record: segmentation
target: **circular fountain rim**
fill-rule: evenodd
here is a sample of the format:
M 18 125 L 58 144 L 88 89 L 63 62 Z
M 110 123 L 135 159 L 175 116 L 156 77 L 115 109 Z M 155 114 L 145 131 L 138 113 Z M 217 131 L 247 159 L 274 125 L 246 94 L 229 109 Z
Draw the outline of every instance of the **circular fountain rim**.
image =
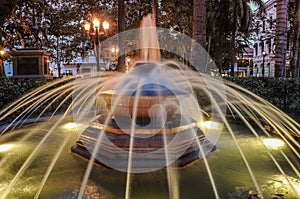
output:
M 182 96 L 189 95 L 189 93 L 178 89 L 172 89 L 172 92 L 164 93 L 164 91 L 160 92 L 162 90 L 158 90 L 155 89 L 151 90 L 141 90 L 142 94 L 138 97 L 165 97 Z M 110 95 L 114 97 L 121 96 L 128 97 L 132 97 L 136 96 L 136 93 L 135 93 L 137 89 L 111 89 L 109 90 L 108 90 L 100 92 L 101 95 Z M 152 93 L 148 94 L 143 94 L 143 91 L 149 91 Z M 173 94 L 170 94 L 171 93 Z

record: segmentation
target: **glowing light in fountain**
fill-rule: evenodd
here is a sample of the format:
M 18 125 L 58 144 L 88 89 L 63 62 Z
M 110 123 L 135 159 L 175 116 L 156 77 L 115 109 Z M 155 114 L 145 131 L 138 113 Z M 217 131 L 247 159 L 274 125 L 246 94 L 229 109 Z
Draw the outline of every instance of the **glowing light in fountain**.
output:
M 72 122 L 70 123 L 68 123 L 64 125 L 64 128 L 68 129 L 77 128 L 77 124 Z
M 3 152 L 11 150 L 14 146 L 13 144 L 3 144 L 1 145 L 0 146 L 0 152 Z
M 264 139 L 263 142 L 265 146 L 274 148 L 278 148 L 284 146 L 284 142 L 280 139 L 270 138 L 266 138 L 268 139 Z

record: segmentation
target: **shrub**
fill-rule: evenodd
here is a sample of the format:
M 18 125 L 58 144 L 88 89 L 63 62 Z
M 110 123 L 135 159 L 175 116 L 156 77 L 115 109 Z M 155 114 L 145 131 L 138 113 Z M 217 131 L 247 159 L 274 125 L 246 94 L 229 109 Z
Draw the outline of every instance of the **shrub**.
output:
M 296 111 L 300 111 L 300 104 L 299 100 L 300 94 L 300 79 L 290 78 L 285 78 L 287 79 L 281 78 L 276 79 L 274 78 L 264 78 L 250 77 L 246 78 L 232 77 L 226 77 L 224 78 L 235 83 L 241 86 L 263 98 L 270 102 L 282 110 L 292 112 Z

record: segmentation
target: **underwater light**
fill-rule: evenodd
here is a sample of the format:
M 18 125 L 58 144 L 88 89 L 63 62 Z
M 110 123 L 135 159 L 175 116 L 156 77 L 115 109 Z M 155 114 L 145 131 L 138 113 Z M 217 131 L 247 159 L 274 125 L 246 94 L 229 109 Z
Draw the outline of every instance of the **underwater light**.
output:
M 265 138 L 263 142 L 265 146 L 275 148 L 281 147 L 285 144 L 284 143 L 282 140 L 274 138 L 267 138 L 266 140 Z
M 200 126 L 205 128 L 206 129 L 214 129 L 218 127 L 218 123 L 216 122 L 210 121 L 206 121 L 204 122 L 200 122 Z
M 0 152 L 8 151 L 8 150 L 12 149 L 14 145 L 12 144 L 4 144 L 0 145 Z
M 77 124 L 75 123 L 68 123 L 63 126 L 63 127 L 67 129 L 70 129 L 78 127 L 77 126 Z

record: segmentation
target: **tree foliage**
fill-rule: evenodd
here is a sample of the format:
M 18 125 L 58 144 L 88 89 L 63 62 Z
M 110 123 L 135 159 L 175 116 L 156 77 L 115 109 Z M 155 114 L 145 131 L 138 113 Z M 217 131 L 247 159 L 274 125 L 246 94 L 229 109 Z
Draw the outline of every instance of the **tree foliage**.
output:
M 92 44 L 87 39 L 82 28 L 85 21 L 90 20 L 94 17 L 108 20 L 110 23 L 109 35 L 117 34 L 118 20 L 118 0 L 70 0 L 66 1 L 54 0 L 18 0 L 8 1 L 7 8 L 6 14 L 2 15 L 1 24 L 1 30 L 4 39 L 2 43 L 7 48 L 12 49 L 20 47 L 43 47 L 52 53 L 52 60 L 68 62 L 72 60 L 86 50 L 92 48 Z M 247 39 L 253 30 L 251 23 L 251 15 L 248 3 L 250 0 L 226 0 L 222 1 L 212 0 L 207 0 L 207 38 L 207 49 L 219 66 L 229 64 L 237 53 L 241 52 L 244 47 L 248 45 Z M 157 26 L 173 30 L 192 36 L 193 8 L 193 1 L 187 0 L 160 0 L 157 8 Z M 139 27 L 142 17 L 152 12 L 152 1 L 141 0 L 135 1 L 125 0 L 125 29 L 130 29 Z M 41 23 L 37 25 L 41 28 L 36 30 L 35 23 L 35 19 Z M 260 0 L 251 1 L 260 5 Z

